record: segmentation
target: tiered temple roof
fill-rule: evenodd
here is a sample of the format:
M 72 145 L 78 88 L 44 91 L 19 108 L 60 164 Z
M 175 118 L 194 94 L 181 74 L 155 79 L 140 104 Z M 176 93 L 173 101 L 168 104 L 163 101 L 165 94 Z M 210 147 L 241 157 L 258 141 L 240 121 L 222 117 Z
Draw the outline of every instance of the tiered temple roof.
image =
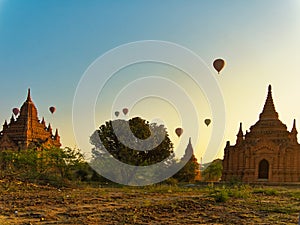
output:
M 290 133 L 287 129 L 287 126 L 280 121 L 277 112 L 276 112 L 272 96 L 272 88 L 269 84 L 267 97 L 262 111 L 259 116 L 259 119 L 254 125 L 250 127 L 250 132 L 245 133 L 245 140 L 252 142 L 252 141 L 256 142 L 259 139 L 267 139 L 272 141 L 275 143 L 279 144 L 283 143 L 287 143 L 296 138 L 297 132 L 295 125 L 295 119 L 292 131 Z M 240 141 L 239 138 L 240 136 L 241 138 L 242 128 L 240 124 L 240 130 L 238 135 L 237 142 Z
M 21 107 L 19 115 L 14 118 L 13 114 L 9 123 L 5 120 L 3 127 L 3 129 L 0 133 L 0 150 L 10 149 L 15 150 L 26 149 L 30 148 L 51 147 L 61 147 L 60 138 L 57 128 L 54 135 L 53 135 L 50 123 L 47 128 L 46 124 L 44 118 L 43 118 L 41 122 L 38 118 L 38 114 L 37 109 L 31 98 L 30 89 L 28 89 L 28 94 L 26 100 Z

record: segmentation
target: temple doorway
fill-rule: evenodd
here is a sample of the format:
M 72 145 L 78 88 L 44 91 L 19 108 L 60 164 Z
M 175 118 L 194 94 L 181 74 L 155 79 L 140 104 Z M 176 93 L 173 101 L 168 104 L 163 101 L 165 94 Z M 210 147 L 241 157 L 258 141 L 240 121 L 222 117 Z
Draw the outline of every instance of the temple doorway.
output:
M 259 164 L 258 179 L 268 179 L 269 177 L 269 164 L 267 160 L 263 159 L 264 160 L 261 160 Z

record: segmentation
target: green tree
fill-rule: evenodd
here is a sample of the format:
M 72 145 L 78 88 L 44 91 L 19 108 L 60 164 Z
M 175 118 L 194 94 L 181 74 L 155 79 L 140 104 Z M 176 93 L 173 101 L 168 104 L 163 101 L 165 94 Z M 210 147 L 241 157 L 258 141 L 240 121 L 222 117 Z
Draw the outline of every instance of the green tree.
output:
M 95 147 L 93 151 L 93 156 L 98 157 L 106 153 L 103 150 L 104 148 L 114 157 L 120 161 L 131 165 L 140 166 L 150 165 L 161 161 L 173 154 L 173 145 L 163 125 L 158 125 L 155 123 L 150 123 L 144 120 L 139 117 L 134 118 L 129 120 L 130 121 L 120 120 L 114 121 L 115 124 L 113 126 L 112 121 L 107 122 L 94 132 L 90 139 L 91 142 Z M 130 140 L 131 138 L 126 131 L 125 125 L 129 122 L 130 129 L 134 136 L 138 139 L 144 140 L 150 137 L 151 131 L 158 135 L 157 136 L 164 135 L 164 140 L 160 143 L 158 143 L 159 139 L 155 137 L 152 140 L 151 145 L 156 146 L 154 149 L 142 151 L 133 149 L 123 144 L 119 139 L 123 140 L 131 144 L 135 145 L 135 149 L 142 149 L 144 146 L 136 144 L 136 140 Z M 119 132 L 122 136 L 117 136 L 115 133 L 115 129 L 122 130 Z M 99 140 L 100 137 L 101 143 Z
M 85 163 L 83 157 L 83 155 L 78 150 L 67 147 L 63 148 L 65 149 L 57 148 L 53 148 L 47 149 L 41 152 L 41 158 L 43 158 L 44 159 L 42 165 L 48 169 L 55 173 L 63 179 L 72 179 L 73 175 L 73 171 L 76 171 L 80 169 Z
M 220 159 L 215 159 L 202 173 L 202 179 L 205 181 L 219 181 L 222 175 L 223 166 L 222 165 L 222 160 Z
M 51 184 L 61 183 L 65 180 L 70 180 L 76 177 L 75 172 L 81 168 L 84 163 L 82 155 L 78 150 L 65 147 L 67 148 L 60 149 L 62 148 L 34 149 L 29 149 L 17 151 L 13 151 L 9 150 L 0 151 L 0 159 L 1 177 L 5 177 L 15 179 L 20 179 L 25 181 L 40 182 L 53 183 Z
M 95 164 L 99 163 L 106 164 L 105 159 L 109 159 L 113 157 L 119 161 L 130 165 L 139 166 L 148 166 L 163 161 L 169 157 L 169 163 L 174 156 L 173 149 L 173 145 L 164 126 L 149 122 L 139 117 L 135 117 L 128 121 L 124 120 L 119 120 L 109 121 L 99 127 L 99 129 L 94 132 L 90 138 L 91 144 L 95 146 L 92 151 L 93 155 L 92 165 L 96 165 L 102 169 L 109 167 L 109 165 L 101 166 Z M 134 167 L 128 175 L 122 168 L 110 168 L 111 172 L 116 172 L 115 176 L 120 176 L 128 183 L 135 174 L 135 170 Z M 150 141 L 145 140 L 151 138 Z M 139 139 L 144 141 L 141 143 Z M 128 130 L 128 125 L 131 130 Z

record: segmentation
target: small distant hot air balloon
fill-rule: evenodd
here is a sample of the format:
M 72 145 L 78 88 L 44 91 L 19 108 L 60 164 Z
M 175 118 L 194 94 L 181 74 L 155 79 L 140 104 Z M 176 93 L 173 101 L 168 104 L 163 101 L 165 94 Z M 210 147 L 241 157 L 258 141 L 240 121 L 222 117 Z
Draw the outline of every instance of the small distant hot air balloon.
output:
M 120 113 L 119 111 L 116 111 L 115 114 L 116 117 L 118 117 Z
M 51 106 L 50 108 L 49 106 L 49 111 L 53 114 L 56 110 L 57 109 L 53 106 Z
M 209 119 L 205 119 L 204 122 L 208 127 L 211 122 L 211 120 Z
M 177 128 L 176 127 L 175 132 L 179 138 L 182 134 L 183 132 L 183 129 L 181 128 Z
M 128 108 L 123 108 L 123 110 L 122 110 L 125 116 L 126 114 L 127 116 L 128 110 Z
M 222 69 L 223 69 L 225 65 L 225 61 L 224 60 L 219 58 L 219 59 L 214 60 L 213 65 L 215 69 L 218 73 L 219 74 Z
M 15 116 L 17 116 L 18 115 L 20 110 L 17 108 L 13 108 L 13 110 L 12 111 Z

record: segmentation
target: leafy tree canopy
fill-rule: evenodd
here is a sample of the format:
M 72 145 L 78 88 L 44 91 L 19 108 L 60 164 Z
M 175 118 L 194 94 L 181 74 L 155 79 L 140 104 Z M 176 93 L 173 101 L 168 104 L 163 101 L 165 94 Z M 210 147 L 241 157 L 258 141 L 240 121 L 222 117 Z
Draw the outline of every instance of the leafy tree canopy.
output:
M 164 126 L 149 122 L 139 117 L 135 117 L 128 121 L 119 119 L 113 121 L 109 121 L 99 127 L 99 129 L 94 132 L 90 138 L 90 143 L 96 147 L 93 150 L 93 155 L 94 159 L 98 157 L 107 157 L 108 153 L 118 160 L 127 164 L 138 166 L 144 166 L 154 164 L 160 162 L 169 157 L 174 156 L 173 149 L 173 145 Z M 128 132 L 128 124 L 131 132 Z M 151 140 L 147 142 L 146 139 L 151 139 Z
M 223 166 L 222 165 L 222 160 L 220 159 L 216 159 L 202 172 L 202 176 L 204 181 L 219 181 L 222 175 Z

